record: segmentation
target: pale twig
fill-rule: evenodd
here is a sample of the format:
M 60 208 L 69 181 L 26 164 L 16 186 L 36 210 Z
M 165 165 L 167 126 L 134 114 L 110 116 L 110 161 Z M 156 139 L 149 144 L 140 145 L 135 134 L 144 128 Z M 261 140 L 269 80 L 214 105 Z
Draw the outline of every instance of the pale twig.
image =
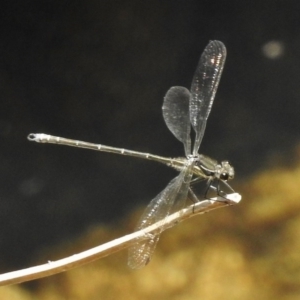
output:
M 66 271 L 83 265 L 109 255 L 113 253 L 132 246 L 137 240 L 140 241 L 149 238 L 149 234 L 155 231 L 163 225 L 163 230 L 171 227 L 180 222 L 191 217 L 222 207 L 239 203 L 242 197 L 237 193 L 226 195 L 226 199 L 218 197 L 196 203 L 186 208 L 167 217 L 167 219 L 162 222 L 158 222 L 142 230 L 133 233 L 88 250 L 57 261 L 49 261 L 45 264 L 17 271 L 10 272 L 0 275 L 0 286 L 15 284 L 37 279 Z

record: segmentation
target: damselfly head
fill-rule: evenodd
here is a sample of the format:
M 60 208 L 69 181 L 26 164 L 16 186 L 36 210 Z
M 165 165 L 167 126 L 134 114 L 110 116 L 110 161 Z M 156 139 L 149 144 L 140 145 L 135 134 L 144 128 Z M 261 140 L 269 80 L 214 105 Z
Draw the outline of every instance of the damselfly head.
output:
M 234 178 L 234 173 L 235 175 L 234 169 L 230 164 L 228 161 L 222 161 L 220 165 L 219 163 L 216 168 L 215 177 L 216 177 L 224 181 L 226 181 L 230 180 Z

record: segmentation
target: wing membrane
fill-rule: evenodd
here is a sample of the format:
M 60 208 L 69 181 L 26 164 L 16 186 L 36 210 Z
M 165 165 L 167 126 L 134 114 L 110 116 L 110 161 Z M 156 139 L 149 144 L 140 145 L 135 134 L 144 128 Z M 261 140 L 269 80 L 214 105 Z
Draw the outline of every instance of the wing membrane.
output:
M 148 205 L 140 219 L 135 231 L 143 229 L 159 221 L 163 221 L 173 210 L 178 210 L 184 207 L 192 175 L 192 168 L 195 163 L 187 161 L 188 163 L 178 176 L 173 179 L 162 192 L 155 197 Z M 141 268 L 149 262 L 159 239 L 159 234 L 165 229 L 162 225 L 159 230 L 153 234 L 148 240 L 143 240 L 137 243 L 129 249 L 128 264 L 131 268 L 136 269 Z
M 190 94 L 189 90 L 183 87 L 177 86 L 169 89 L 164 99 L 162 110 L 164 119 L 169 130 L 173 133 L 176 138 L 184 144 L 185 152 L 186 156 L 191 153 L 191 149 L 190 130 L 191 128 L 190 123 L 189 108 Z
M 209 115 L 218 86 L 226 58 L 226 49 L 224 44 L 219 41 L 211 41 L 207 46 L 201 56 L 192 82 L 191 89 L 190 114 L 190 121 L 196 133 L 196 137 L 194 145 L 193 154 L 197 155 L 204 133 L 207 119 Z

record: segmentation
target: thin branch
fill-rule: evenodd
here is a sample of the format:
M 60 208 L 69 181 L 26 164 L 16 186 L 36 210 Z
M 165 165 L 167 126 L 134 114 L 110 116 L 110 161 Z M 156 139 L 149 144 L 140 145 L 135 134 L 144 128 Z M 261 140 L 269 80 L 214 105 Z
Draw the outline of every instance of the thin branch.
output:
M 182 221 L 197 215 L 202 214 L 215 209 L 240 203 L 241 197 L 237 192 L 226 196 L 226 199 L 219 197 L 213 198 L 209 200 L 205 200 L 192 205 L 167 217 L 167 219 L 162 222 L 158 222 L 142 230 L 133 233 L 88 250 L 57 261 L 49 261 L 45 264 L 21 270 L 11 272 L 0 275 L 0 286 L 20 283 L 45 277 L 72 269 L 106 256 L 129 247 L 133 245 L 137 240 L 140 241 L 149 238 L 149 234 L 155 231 L 163 225 L 163 230 L 169 228 Z

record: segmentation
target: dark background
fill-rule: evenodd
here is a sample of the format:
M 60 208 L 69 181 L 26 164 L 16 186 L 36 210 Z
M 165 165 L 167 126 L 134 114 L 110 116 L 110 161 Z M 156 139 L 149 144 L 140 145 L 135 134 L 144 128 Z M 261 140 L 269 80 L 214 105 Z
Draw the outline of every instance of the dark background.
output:
M 27 141 L 26 136 L 32 132 L 41 132 L 166 156 L 182 156 L 183 148 L 165 126 L 161 111 L 163 97 L 171 86 L 180 85 L 189 87 L 200 55 L 210 39 L 222 40 L 227 48 L 228 55 L 220 85 L 200 151 L 219 160 L 228 159 L 234 164 L 237 178 L 233 186 L 256 172 L 276 163 L 276 153 L 289 154 L 299 141 L 300 83 L 300 1 L 105 1 L 96 0 L 78 1 L 1 1 L 0 9 L 0 207 L 0 267 L 3 271 L 26 266 L 39 250 L 82 234 L 91 225 L 117 222 L 138 205 L 145 205 L 175 176 L 176 172 L 156 163 L 104 153 L 52 145 L 41 145 Z M 273 59 L 263 52 L 264 46 L 272 40 L 282 47 L 282 54 Z

